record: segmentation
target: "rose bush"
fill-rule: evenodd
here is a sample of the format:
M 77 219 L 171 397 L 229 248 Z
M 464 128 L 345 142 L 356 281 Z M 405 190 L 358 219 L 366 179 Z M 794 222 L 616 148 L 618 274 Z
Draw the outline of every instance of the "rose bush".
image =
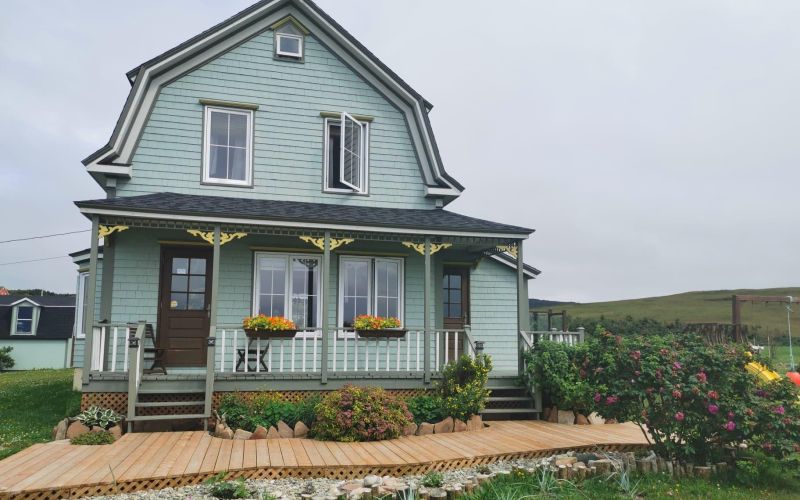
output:
M 395 397 L 378 387 L 360 387 L 349 385 L 338 390 L 329 392 L 316 407 L 316 421 L 311 429 L 313 436 L 318 439 L 347 442 L 392 439 L 401 436 L 405 426 L 414 420 L 403 400 Z

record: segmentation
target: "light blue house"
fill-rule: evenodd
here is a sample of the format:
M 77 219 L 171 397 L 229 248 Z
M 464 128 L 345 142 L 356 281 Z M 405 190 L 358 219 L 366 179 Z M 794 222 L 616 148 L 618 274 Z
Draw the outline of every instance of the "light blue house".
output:
M 107 198 L 75 202 L 93 226 L 86 282 L 85 334 L 84 404 L 124 405 L 130 420 L 209 417 L 217 393 L 236 390 L 309 391 L 333 389 L 352 382 L 405 391 L 429 388 L 445 363 L 483 348 L 494 360 L 493 378 L 502 382 L 518 376 L 520 331 L 528 325 L 527 280 L 539 271 L 516 260 L 531 229 L 464 216 L 444 209 L 465 189 L 444 169 L 428 117 L 433 106 L 312 2 L 305 0 L 262 1 L 127 73 L 132 88 L 109 142 L 83 161 L 89 173 L 106 191 Z M 249 338 L 241 328 L 243 317 L 260 313 L 292 319 L 300 330 L 292 339 Z M 407 333 L 399 338 L 368 338 L 353 331 L 353 318 L 363 314 L 398 317 Z M 98 240 L 103 239 L 103 267 L 98 266 Z
M 13 370 L 49 369 L 68 368 L 71 362 L 73 323 L 75 307 L 75 297 L 71 295 L 55 296 L 38 296 L 0 295 L 0 348 L 11 347 L 10 355 L 14 361 Z

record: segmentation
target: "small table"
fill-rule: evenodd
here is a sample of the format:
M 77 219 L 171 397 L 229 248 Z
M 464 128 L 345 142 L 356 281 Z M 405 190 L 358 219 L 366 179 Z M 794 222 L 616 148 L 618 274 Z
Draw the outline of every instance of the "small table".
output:
M 253 342 L 257 340 L 256 338 L 248 337 L 248 344 L 247 349 L 243 349 L 237 348 L 237 362 L 235 371 L 239 371 L 240 367 L 247 361 L 247 367 L 249 372 L 256 372 L 249 363 L 250 362 L 249 355 L 252 353 L 259 357 L 256 360 L 263 370 L 264 371 L 270 371 L 264 359 L 264 358 L 269 349 L 270 341 L 266 339 L 266 345 L 261 347 L 260 352 L 252 347 L 253 346 Z

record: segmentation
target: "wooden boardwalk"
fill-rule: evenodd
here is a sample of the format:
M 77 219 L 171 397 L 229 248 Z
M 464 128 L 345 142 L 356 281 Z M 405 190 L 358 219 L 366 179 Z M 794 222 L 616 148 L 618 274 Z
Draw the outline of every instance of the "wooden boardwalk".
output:
M 0 462 L 0 498 L 72 498 L 196 484 L 221 471 L 228 471 L 229 477 L 274 479 L 284 477 L 330 477 L 348 479 L 370 474 L 389 475 L 419 474 L 432 470 L 446 470 L 483 464 L 505 459 L 542 456 L 565 450 L 629 450 L 647 444 L 639 428 L 631 424 L 584 426 L 569 426 L 537 421 L 498 421 L 481 431 L 406 437 L 388 441 L 361 443 L 324 442 L 309 439 L 229 440 L 214 438 L 201 431 L 127 434 L 113 444 L 100 446 L 76 446 L 64 441 L 34 445 Z

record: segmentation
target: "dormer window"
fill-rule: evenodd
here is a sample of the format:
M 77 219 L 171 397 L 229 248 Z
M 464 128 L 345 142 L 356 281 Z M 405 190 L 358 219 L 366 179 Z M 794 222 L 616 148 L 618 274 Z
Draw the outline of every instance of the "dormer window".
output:
M 38 308 L 27 301 L 15 306 L 13 309 L 11 335 L 35 335 L 38 316 Z
M 302 58 L 303 42 L 303 37 L 289 34 L 277 33 L 276 36 L 276 53 L 280 56 L 285 56 L 298 58 Z
M 309 34 L 308 30 L 304 27 L 295 19 L 291 15 L 276 23 L 272 27 L 275 33 L 275 48 L 274 53 L 276 58 L 294 61 L 302 61 L 304 56 L 305 36 Z

